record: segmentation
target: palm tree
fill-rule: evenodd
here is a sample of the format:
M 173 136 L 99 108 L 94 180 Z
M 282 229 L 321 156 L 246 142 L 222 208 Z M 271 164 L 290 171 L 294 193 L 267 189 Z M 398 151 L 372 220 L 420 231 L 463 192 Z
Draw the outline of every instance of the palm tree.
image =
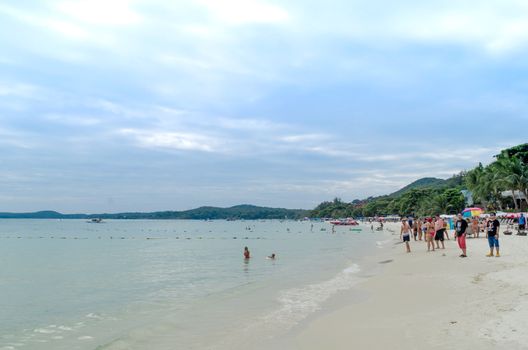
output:
M 485 210 L 487 210 L 488 203 L 490 195 L 489 186 L 490 183 L 489 178 L 489 171 L 488 167 L 485 168 L 480 162 L 477 167 L 467 172 L 465 179 L 466 185 L 471 192 L 475 201 L 475 202 L 479 202 L 483 205 Z
M 496 168 L 502 181 L 509 191 L 511 191 L 514 201 L 515 210 L 519 209 L 514 191 L 522 192 L 526 197 L 528 185 L 528 166 L 524 164 L 521 160 L 516 157 L 506 157 L 500 156 L 495 163 Z
M 503 198 L 502 193 L 504 189 L 504 186 L 503 179 L 500 173 L 496 172 L 491 172 L 489 175 L 489 188 L 492 199 L 498 206 L 498 208 L 501 212 L 503 209 L 503 201 L 502 203 Z

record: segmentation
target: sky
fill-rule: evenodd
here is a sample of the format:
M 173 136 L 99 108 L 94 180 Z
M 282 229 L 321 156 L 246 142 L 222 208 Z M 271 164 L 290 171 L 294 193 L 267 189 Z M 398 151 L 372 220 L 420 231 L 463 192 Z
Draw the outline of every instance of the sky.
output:
M 526 142 L 528 130 L 528 2 L 521 0 L 456 1 L 306 0 L 279 1 L 257 0 L 58 0 L 24 1 L 0 2 L 0 211 L 24 212 L 48 209 L 69 213 L 182 210 L 208 205 L 225 207 L 240 204 L 309 209 L 336 196 L 346 201 L 390 193 L 421 177 L 447 177 L 491 160 L 501 149 Z

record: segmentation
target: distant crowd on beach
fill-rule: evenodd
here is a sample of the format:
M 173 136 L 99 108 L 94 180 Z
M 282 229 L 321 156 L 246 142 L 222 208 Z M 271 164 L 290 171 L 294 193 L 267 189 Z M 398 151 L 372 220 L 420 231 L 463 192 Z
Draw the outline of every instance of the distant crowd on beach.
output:
M 513 224 L 513 219 L 502 218 L 500 221 L 495 213 L 491 213 L 485 218 L 473 217 L 465 218 L 461 212 L 455 218 L 444 219 L 439 214 L 434 217 L 427 217 L 414 219 L 410 217 L 401 219 L 400 239 L 405 243 L 406 252 L 411 253 L 411 248 L 410 243 L 411 237 L 416 241 L 422 241 L 426 242 L 428 253 L 437 249 L 445 249 L 444 240 L 450 240 L 449 231 L 454 230 L 453 239 L 457 241 L 458 245 L 462 252 L 459 256 L 463 258 L 467 257 L 466 236 L 471 235 L 477 239 L 482 232 L 488 240 L 490 250 L 487 257 L 500 257 L 499 244 L 499 238 L 501 222 L 509 227 Z M 526 228 L 526 218 L 522 213 L 518 219 L 518 231 L 523 233 Z M 505 231 L 505 234 L 511 234 L 511 231 Z

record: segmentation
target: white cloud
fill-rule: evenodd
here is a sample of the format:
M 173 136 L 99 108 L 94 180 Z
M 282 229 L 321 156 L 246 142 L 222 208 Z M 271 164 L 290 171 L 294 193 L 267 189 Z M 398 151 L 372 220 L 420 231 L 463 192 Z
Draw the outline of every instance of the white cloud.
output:
M 36 12 L 35 14 L 12 7 L 4 5 L 0 5 L 0 13 L 4 13 L 13 18 L 28 25 L 46 29 L 52 32 L 59 34 L 64 38 L 78 40 L 87 40 L 104 42 L 106 39 L 96 37 L 89 31 L 73 22 L 55 17 L 51 16 L 48 14 L 40 13 Z
M 160 63 L 174 67 L 174 66 L 179 67 L 183 66 L 185 67 L 201 69 L 209 69 L 213 68 L 213 64 L 211 62 L 199 59 L 192 58 L 181 55 L 175 54 L 161 54 L 155 59 Z
M 457 43 L 471 47 L 479 47 L 493 54 L 506 53 L 524 46 L 528 45 L 528 11 L 522 9 L 514 15 L 502 16 L 496 11 L 503 6 L 497 4 L 496 8 L 481 9 L 477 8 L 455 10 L 451 9 L 437 12 L 430 11 L 423 16 L 401 17 L 397 20 L 397 24 L 393 33 L 399 34 L 403 37 L 425 41 L 436 41 Z
M 221 151 L 221 147 L 223 143 L 219 140 L 208 136 L 194 133 L 180 132 L 155 131 L 151 130 L 122 129 L 118 131 L 119 134 L 132 137 L 141 147 L 160 149 L 167 149 L 189 151 L 217 152 Z
M 88 39 L 92 36 L 90 33 L 82 28 L 70 22 L 59 20 L 46 20 L 46 26 L 50 29 L 57 32 L 65 37 L 73 39 L 80 39 L 78 40 Z
M 220 118 L 214 123 L 218 126 L 222 128 L 236 130 L 264 131 L 276 130 L 287 127 L 286 125 L 272 122 L 268 120 L 261 119 L 235 118 Z
M 52 114 L 44 115 L 44 119 L 51 122 L 67 125 L 74 126 L 85 127 L 97 125 L 102 123 L 102 120 L 99 118 L 87 116 L 68 115 Z
M 198 0 L 198 3 L 204 5 L 210 12 L 213 16 L 226 23 L 234 25 L 258 23 L 279 23 L 287 21 L 290 18 L 288 12 L 282 7 L 262 1 L 254 0 Z
M 141 20 L 142 16 L 131 8 L 134 1 L 120 0 L 112 0 L 108 1 L 100 0 L 78 0 L 76 1 L 65 1 L 58 4 L 57 8 L 61 13 L 74 20 L 94 25 L 110 25 L 110 26 L 135 24 Z
M 18 83 L 0 83 L 0 97 L 3 96 L 27 97 L 32 97 L 36 96 L 36 95 L 39 90 L 39 88 L 35 86 L 30 84 Z
M 18 148 L 26 150 L 34 148 L 36 144 L 30 136 L 24 132 L 22 132 L 0 127 L 0 145 L 5 146 Z
M 330 138 L 331 136 L 330 135 L 320 134 L 297 134 L 295 135 L 289 135 L 281 137 L 280 139 L 285 142 L 290 143 L 296 143 L 310 141 L 322 141 Z
M 378 18 L 368 17 L 361 21 L 357 34 L 365 39 L 385 39 L 393 42 L 420 41 L 427 43 L 456 44 L 471 48 L 477 48 L 492 54 L 504 54 L 528 45 L 528 8 L 526 2 L 514 0 L 494 0 L 485 2 L 469 0 L 450 2 L 448 7 L 445 2 L 437 1 L 415 3 L 411 1 L 395 7 L 393 11 Z

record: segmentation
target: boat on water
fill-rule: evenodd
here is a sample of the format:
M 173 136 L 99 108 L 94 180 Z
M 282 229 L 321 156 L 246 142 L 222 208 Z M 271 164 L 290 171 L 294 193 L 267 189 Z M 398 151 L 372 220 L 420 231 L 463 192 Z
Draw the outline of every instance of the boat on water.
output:
M 102 218 L 92 218 L 88 221 L 86 222 L 91 223 L 100 223 L 104 222 L 102 220 Z
M 346 218 L 348 219 L 344 219 L 332 220 L 328 222 L 333 225 L 352 226 L 356 226 L 360 224 L 355 220 L 350 218 Z

